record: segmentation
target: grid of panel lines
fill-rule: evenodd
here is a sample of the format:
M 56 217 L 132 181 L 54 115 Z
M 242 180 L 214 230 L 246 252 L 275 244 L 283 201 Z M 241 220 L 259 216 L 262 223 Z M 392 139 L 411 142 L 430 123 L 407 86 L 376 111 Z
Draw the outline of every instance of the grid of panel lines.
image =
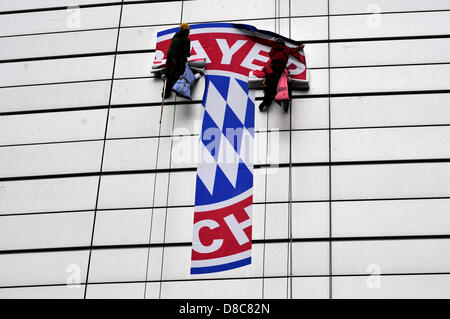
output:
M 445 0 L 227 0 L 155 1 L 81 0 L 0 1 L 0 298 L 343 298 L 450 297 L 450 62 L 450 3 Z M 256 112 L 256 150 L 253 229 L 253 265 L 213 275 L 189 276 L 196 165 L 195 148 L 200 129 L 203 78 L 195 85 L 192 103 L 172 97 L 166 103 L 161 127 L 159 123 L 162 82 L 149 76 L 157 31 L 178 25 L 181 21 L 191 23 L 229 21 L 249 24 L 303 41 L 311 74 L 311 90 L 295 92 L 291 111 L 287 115 L 274 103 L 267 113 Z

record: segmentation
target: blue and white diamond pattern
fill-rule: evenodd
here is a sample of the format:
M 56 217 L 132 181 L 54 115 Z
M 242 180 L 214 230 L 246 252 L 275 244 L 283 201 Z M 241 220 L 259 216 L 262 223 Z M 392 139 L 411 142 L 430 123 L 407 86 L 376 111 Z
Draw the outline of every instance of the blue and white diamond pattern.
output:
M 217 164 L 211 154 L 200 140 L 198 154 L 198 159 L 197 175 L 202 181 L 205 186 L 212 195 L 213 191 Z
M 197 175 L 208 191 L 212 195 L 217 184 L 216 174 L 222 173 L 233 187 L 237 187 L 239 171 L 246 168 L 251 175 L 253 171 L 253 127 L 246 127 L 246 123 L 254 122 L 245 118 L 254 116 L 254 111 L 247 108 L 254 108 L 254 96 L 249 96 L 248 87 L 245 82 L 232 77 L 213 75 L 209 75 L 206 82 L 207 90 L 203 103 L 205 110 L 202 132 L 202 136 L 209 135 L 208 139 L 200 138 Z M 210 138 L 213 131 L 214 138 Z M 204 134 L 206 130 L 210 134 Z
M 206 102 L 205 106 L 205 110 L 208 114 L 213 120 L 218 128 L 222 128 L 223 126 L 224 120 L 227 101 L 225 100 L 213 84 L 209 84 Z
M 244 123 L 245 119 L 247 103 L 249 97 L 247 92 L 245 92 L 235 79 L 231 79 L 230 82 L 228 93 L 227 103 L 242 123 Z

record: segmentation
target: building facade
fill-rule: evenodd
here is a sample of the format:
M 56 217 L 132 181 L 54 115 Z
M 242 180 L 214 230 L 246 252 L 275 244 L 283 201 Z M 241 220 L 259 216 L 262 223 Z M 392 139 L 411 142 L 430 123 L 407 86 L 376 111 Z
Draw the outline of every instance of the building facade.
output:
M 450 298 L 450 76 L 450 2 L 443 0 L 193 0 L 189 1 L 89 0 L 0 1 L 0 298 L 422 298 Z M 256 111 L 252 265 L 206 275 L 189 275 L 195 188 L 197 142 L 200 131 L 204 78 L 195 83 L 192 102 L 172 95 L 165 103 L 160 126 L 162 80 L 152 77 L 150 71 L 155 52 L 156 33 L 183 23 L 230 22 L 250 24 L 304 42 L 306 58 L 310 72 L 310 90 L 294 92 L 291 110 L 287 114 L 274 102 L 267 112 Z M 263 92 L 256 91 L 257 105 Z

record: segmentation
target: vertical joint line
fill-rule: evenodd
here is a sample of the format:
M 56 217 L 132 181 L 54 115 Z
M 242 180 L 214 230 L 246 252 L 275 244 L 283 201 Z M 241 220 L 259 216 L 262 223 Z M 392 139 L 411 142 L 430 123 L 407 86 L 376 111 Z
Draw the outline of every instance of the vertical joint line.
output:
M 265 280 L 264 275 L 265 277 L 265 262 L 266 240 L 266 232 L 267 222 L 266 224 L 267 216 L 267 177 L 268 167 L 264 168 L 265 172 L 265 179 L 264 186 L 265 184 L 264 195 L 264 230 L 263 234 L 264 238 L 263 249 L 263 273 L 262 294 L 262 298 L 264 299 Z M 269 131 L 268 133 L 269 119 L 268 110 L 267 108 L 266 117 L 266 133 L 265 131 L 266 139 L 266 146 L 265 163 L 268 164 L 268 160 L 269 140 Z M 256 108 L 256 98 L 255 100 L 255 110 Z
M 293 239 L 292 206 L 292 100 L 289 100 L 290 105 L 289 110 L 289 189 L 288 198 L 289 202 L 288 207 L 288 220 L 289 242 L 289 288 L 290 286 L 289 295 L 290 299 L 294 298 L 293 297 Z M 291 28 L 290 24 L 291 20 L 291 1 L 289 0 L 289 39 L 291 36 Z
M 331 96 L 330 98 L 331 90 L 331 81 L 330 58 L 331 53 L 330 50 L 331 49 L 330 42 L 330 1 L 328 0 L 327 3 L 327 17 L 328 39 L 327 47 L 328 53 L 328 119 L 329 125 L 328 129 L 329 147 L 329 162 L 331 162 L 331 137 Z M 331 239 L 332 237 L 332 205 L 331 198 L 332 194 L 331 192 L 332 182 L 331 180 L 332 168 L 330 164 L 329 169 L 329 205 L 329 239 L 330 237 L 329 246 L 329 299 L 333 299 L 332 291 L 333 286 L 332 284 L 333 280 L 332 273 L 332 246 L 333 244 Z
M 124 0 L 122 0 L 120 8 L 119 23 L 118 21 L 117 32 L 115 50 L 112 69 L 111 82 L 108 102 L 108 106 L 105 123 L 105 130 L 104 134 L 102 152 L 100 166 L 100 172 L 98 182 L 96 198 L 92 228 L 90 247 L 87 265 L 87 269 L 85 283 L 84 299 L 86 299 L 88 286 L 90 267 L 93 248 L 93 244 L 96 222 L 96 217 L 98 209 L 99 196 L 102 176 L 103 167 L 105 150 L 106 140 L 107 136 L 109 119 L 109 115 L 111 107 L 113 87 L 117 57 L 120 32 L 123 8 L 124 4 Z
M 278 33 L 281 33 L 281 17 L 280 19 L 281 15 L 281 0 L 277 0 L 278 2 Z
M 274 0 L 274 23 L 275 33 L 277 33 L 277 0 Z
M 171 174 L 170 169 L 172 168 L 171 165 L 173 146 L 173 140 L 174 136 L 172 134 L 170 138 L 171 140 L 170 144 L 169 163 L 169 168 L 167 184 L 167 188 L 166 203 L 164 219 L 163 243 L 164 244 L 165 244 L 166 236 L 167 221 L 168 209 L 169 204 L 168 203 L 169 199 L 170 179 Z M 162 285 L 163 270 L 164 264 L 164 259 L 165 245 L 163 245 L 162 249 L 161 264 L 160 278 L 159 295 L 159 299 L 161 299 Z M 176 96 L 175 98 L 173 119 L 172 122 L 172 128 L 174 127 L 176 110 Z
M 173 140 L 174 136 L 171 134 L 170 150 L 169 157 L 169 166 L 167 190 L 166 200 L 166 204 L 164 222 L 163 243 L 165 243 L 166 235 L 167 220 L 168 210 L 169 192 L 170 186 L 170 177 L 171 173 L 170 173 L 172 157 L 173 144 Z M 159 294 L 158 296 L 161 300 L 162 288 L 162 282 L 164 262 L 165 244 L 162 248 L 161 261 L 160 277 L 159 288 Z M 173 116 L 172 125 L 173 130 L 175 124 L 176 108 L 177 98 L 175 97 Z M 181 1 L 180 20 L 180 24 L 182 23 L 183 19 L 184 0 Z

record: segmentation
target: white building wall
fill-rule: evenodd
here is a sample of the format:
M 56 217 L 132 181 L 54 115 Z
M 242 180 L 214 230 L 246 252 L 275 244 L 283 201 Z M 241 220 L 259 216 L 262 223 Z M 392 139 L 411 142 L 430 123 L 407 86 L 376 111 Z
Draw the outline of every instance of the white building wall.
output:
M 445 0 L 227 0 L 158 1 L 81 0 L 1 0 L 0 11 L 0 298 L 102 298 L 106 297 L 153 298 L 450 298 L 450 75 L 450 2 Z M 204 80 L 195 85 L 192 103 L 172 97 L 165 103 L 163 121 L 159 127 L 161 82 L 149 74 L 154 55 L 156 32 L 178 25 L 181 21 L 190 23 L 230 21 L 249 24 L 306 42 L 307 62 L 311 70 L 311 90 L 295 92 L 291 111 L 287 115 L 274 103 L 267 113 L 256 112 L 255 194 L 252 266 L 210 275 L 189 275 L 196 166 L 194 154 L 199 131 Z

